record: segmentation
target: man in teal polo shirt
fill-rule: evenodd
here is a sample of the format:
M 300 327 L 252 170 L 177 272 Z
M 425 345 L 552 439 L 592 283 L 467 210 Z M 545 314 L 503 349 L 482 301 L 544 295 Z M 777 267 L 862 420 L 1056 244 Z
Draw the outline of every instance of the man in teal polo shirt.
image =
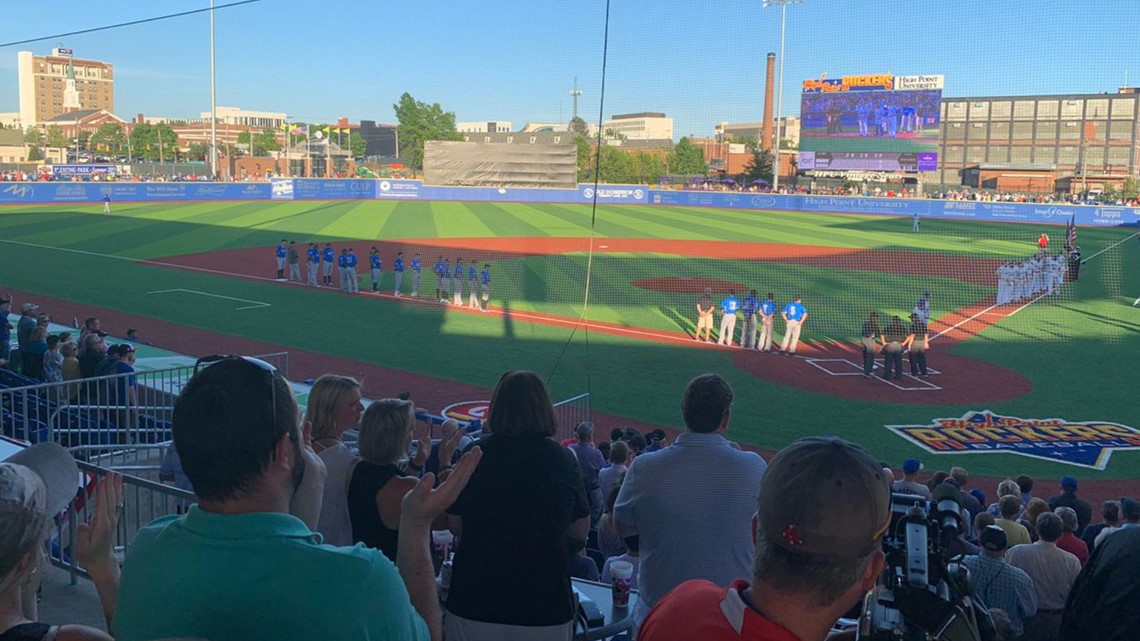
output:
M 287 382 L 268 365 L 250 358 L 226 357 L 202 369 L 183 389 L 174 409 L 174 441 L 185 471 L 200 501 L 182 516 L 159 519 L 138 532 L 123 567 L 115 623 L 116 639 L 128 641 L 173 637 L 202 638 L 214 641 L 343 639 L 440 640 L 442 631 L 429 547 L 431 521 L 450 505 L 467 482 L 481 455 L 476 447 L 460 463 L 448 479 L 433 491 L 434 477 L 429 474 L 402 500 L 398 569 L 381 552 L 363 547 L 338 547 L 321 544 L 321 536 L 310 529 L 319 513 L 325 474 L 324 465 L 310 447 L 308 429 L 298 428 L 298 408 Z

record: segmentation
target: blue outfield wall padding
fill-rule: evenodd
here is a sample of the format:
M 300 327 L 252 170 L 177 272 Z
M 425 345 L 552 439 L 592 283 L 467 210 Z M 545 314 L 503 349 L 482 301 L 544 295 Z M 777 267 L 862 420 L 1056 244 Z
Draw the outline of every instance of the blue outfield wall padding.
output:
M 257 200 L 399 200 L 582 204 L 592 204 L 596 197 L 599 204 L 636 204 L 827 213 L 847 213 L 909 217 L 916 213 L 923 218 L 1054 224 L 1067 224 L 1071 218 L 1082 226 L 1140 226 L 1140 208 L 1124 207 L 834 196 L 766 194 L 762 193 L 658 190 L 642 185 L 604 185 L 580 184 L 577 189 L 545 189 L 431 186 L 416 180 L 392 180 L 279 178 L 263 183 L 156 182 L 152 183 L 48 182 L 0 183 L 0 205 L 39 204 L 100 203 L 106 195 L 114 202 L 151 202 Z

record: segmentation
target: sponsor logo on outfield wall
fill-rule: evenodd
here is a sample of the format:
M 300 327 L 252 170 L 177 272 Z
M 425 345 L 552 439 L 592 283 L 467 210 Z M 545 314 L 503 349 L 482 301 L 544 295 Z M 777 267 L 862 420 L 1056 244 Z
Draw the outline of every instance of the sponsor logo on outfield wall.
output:
M 958 418 L 936 418 L 926 425 L 889 425 L 885 427 L 933 454 L 972 454 L 995 453 L 1016 454 L 1104 471 L 1113 451 L 1140 449 L 1140 430 L 1123 424 L 1104 421 L 1074 421 L 1061 418 L 1026 418 L 1003 415 L 987 410 L 969 412 Z

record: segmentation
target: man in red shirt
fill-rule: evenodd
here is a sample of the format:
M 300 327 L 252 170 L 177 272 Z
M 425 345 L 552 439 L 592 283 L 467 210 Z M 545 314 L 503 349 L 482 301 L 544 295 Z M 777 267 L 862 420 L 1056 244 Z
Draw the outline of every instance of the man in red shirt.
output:
M 650 612 L 637 633 L 638 641 L 725 640 L 774 641 L 823 641 L 836 621 L 873 587 L 884 565 L 881 538 L 890 522 L 890 483 L 879 464 L 863 449 L 842 439 L 809 437 L 791 444 L 772 459 L 761 484 L 758 510 L 751 523 L 756 544 L 752 583 L 740 578 L 725 588 L 704 580 L 685 581 L 662 598 Z
M 1041 251 L 1045 251 L 1047 248 L 1050 241 L 1049 237 L 1046 233 L 1042 233 L 1039 237 L 1037 242 L 1038 246 Z
M 1075 510 L 1070 507 L 1060 506 L 1053 511 L 1061 518 L 1063 526 L 1063 533 L 1056 543 L 1057 547 L 1070 553 L 1077 557 L 1083 567 L 1088 560 L 1089 552 L 1087 544 L 1075 534 L 1078 527 L 1078 516 Z

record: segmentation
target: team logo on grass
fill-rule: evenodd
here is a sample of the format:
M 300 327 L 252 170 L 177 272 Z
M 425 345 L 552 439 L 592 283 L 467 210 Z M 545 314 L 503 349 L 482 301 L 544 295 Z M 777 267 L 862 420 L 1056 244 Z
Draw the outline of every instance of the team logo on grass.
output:
M 442 416 L 460 421 L 467 422 L 474 420 L 486 421 L 489 407 L 489 401 L 467 401 L 449 405 L 441 411 Z
M 988 410 L 966 412 L 961 418 L 935 418 L 927 425 L 887 425 L 886 427 L 933 454 L 961 454 L 1010 453 L 1100 470 L 1104 470 L 1113 451 L 1140 449 L 1140 430 L 1122 424 L 1100 421 L 1077 422 L 1058 418 L 1038 419 L 999 415 Z

